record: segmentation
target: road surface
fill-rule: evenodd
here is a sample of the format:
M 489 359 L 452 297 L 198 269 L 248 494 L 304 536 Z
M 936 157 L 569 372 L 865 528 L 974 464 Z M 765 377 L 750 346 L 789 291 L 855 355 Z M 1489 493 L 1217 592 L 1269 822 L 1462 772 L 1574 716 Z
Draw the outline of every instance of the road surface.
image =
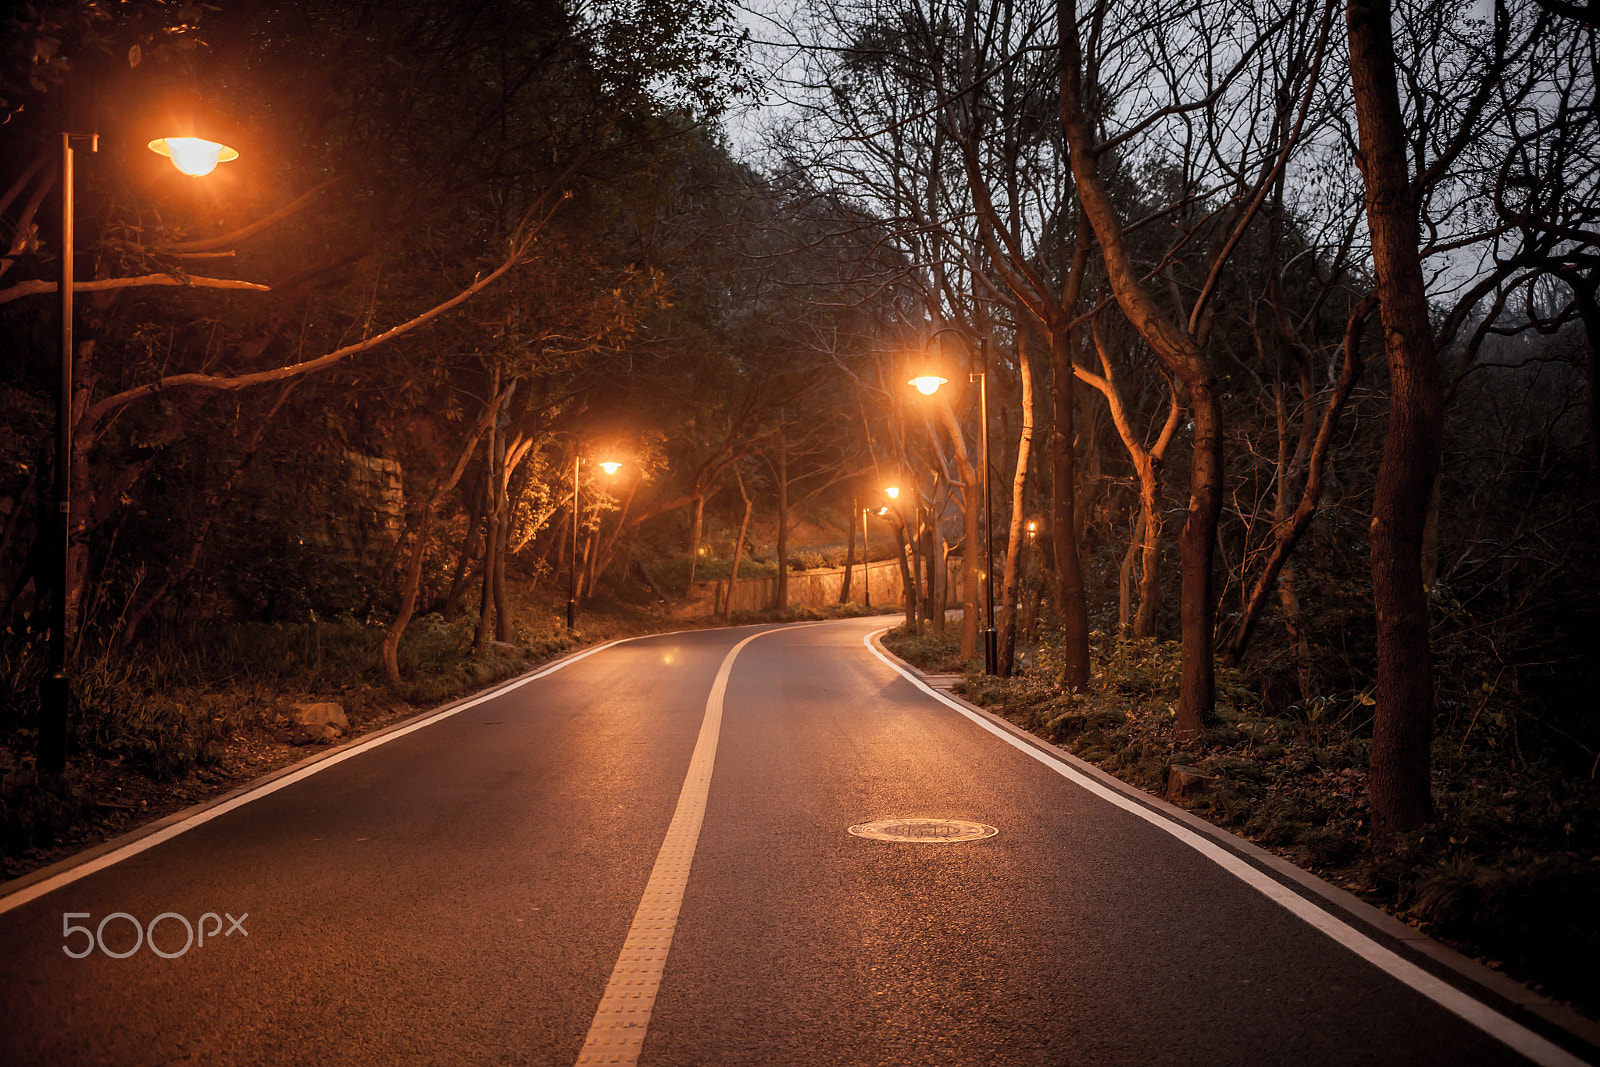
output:
M 884 620 L 689 632 L 619 642 L 347 749 L 112 854 L 0 898 L 0 1064 L 811 1064 L 1565 1064 L 1586 1050 L 1336 907 L 1243 848 L 1193 827 L 1169 809 L 933 694 L 873 651 L 866 639 Z M 857 837 L 850 827 L 902 817 L 958 820 L 998 831 L 979 840 L 913 843 Z

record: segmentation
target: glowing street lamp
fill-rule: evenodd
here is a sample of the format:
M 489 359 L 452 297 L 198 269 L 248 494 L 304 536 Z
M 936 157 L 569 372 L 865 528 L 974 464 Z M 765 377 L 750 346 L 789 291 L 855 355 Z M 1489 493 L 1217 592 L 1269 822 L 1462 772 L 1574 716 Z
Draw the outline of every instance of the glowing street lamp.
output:
M 56 557 L 56 589 L 53 597 L 47 670 L 41 684 L 41 720 L 37 743 L 37 767 L 45 773 L 58 774 L 65 769 L 70 683 L 65 669 L 67 608 L 71 587 L 70 546 L 70 475 L 72 464 L 71 401 L 73 391 L 75 226 L 74 139 L 89 141 L 90 152 L 98 152 L 98 134 L 83 135 L 65 131 L 60 134 L 62 225 L 59 283 L 60 315 L 54 481 L 55 509 L 53 517 Z M 240 153 L 226 145 L 185 136 L 163 137 L 149 143 L 150 149 L 170 157 L 182 172 L 202 177 L 220 162 L 237 159 Z
M 575 448 L 574 457 L 572 522 L 573 527 L 572 546 L 572 555 L 569 571 L 569 596 L 567 608 L 566 626 L 570 632 L 575 628 L 577 609 L 577 577 L 579 562 L 580 519 L 581 515 L 579 494 L 581 463 L 581 452 Z M 598 464 L 607 475 L 613 475 L 623 465 L 616 461 L 604 461 Z
M 230 162 L 239 158 L 237 150 L 221 143 L 193 137 L 168 137 L 151 140 L 147 146 L 157 154 L 170 158 L 176 168 L 182 173 L 197 177 L 210 174 L 220 162 Z
M 148 142 L 149 150 L 170 159 L 179 172 L 196 177 L 209 174 L 221 163 L 239 159 L 239 152 L 224 141 L 224 127 L 229 124 L 208 112 L 197 94 L 184 94 L 168 101 L 162 121 L 166 127 L 165 134 Z
M 898 499 L 900 491 L 899 487 L 895 486 L 885 487 L 884 493 L 890 500 Z
M 992 675 L 998 674 L 998 652 L 997 633 L 994 622 L 993 585 L 990 575 L 993 571 L 993 535 L 992 510 L 989 482 L 989 451 L 986 386 L 987 356 L 987 337 L 980 337 L 977 368 L 969 372 L 969 380 L 980 385 L 980 442 L 986 553 L 986 572 L 983 578 L 986 601 L 986 627 L 984 634 L 985 673 Z M 931 395 L 948 380 L 929 369 L 909 381 L 924 395 Z M 946 332 L 959 332 L 957 327 L 945 327 L 933 332 L 929 339 L 930 345 L 933 339 Z

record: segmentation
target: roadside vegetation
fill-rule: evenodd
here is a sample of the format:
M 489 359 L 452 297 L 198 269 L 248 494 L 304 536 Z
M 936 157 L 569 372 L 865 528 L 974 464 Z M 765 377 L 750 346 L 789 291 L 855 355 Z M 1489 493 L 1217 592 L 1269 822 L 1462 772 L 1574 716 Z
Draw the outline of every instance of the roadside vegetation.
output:
M 1047 641 L 1023 651 L 1027 665 L 1010 678 L 992 677 L 959 656 L 959 626 L 913 638 L 900 627 L 885 637 L 885 645 L 917 668 L 934 673 L 962 673 L 956 693 L 1153 795 L 1167 796 L 1174 766 L 1191 768 L 1204 776 L 1181 806 L 1261 845 L 1451 945 L 1594 1017 L 1600 1013 L 1600 979 L 1592 965 L 1600 951 L 1600 783 L 1576 770 L 1559 734 L 1516 718 L 1457 684 L 1441 686 L 1457 713 L 1441 719 L 1433 750 L 1434 817 L 1417 831 L 1374 839 L 1365 786 L 1371 746 L 1371 697 L 1361 691 L 1288 707 L 1268 706 L 1238 671 L 1219 673 L 1217 720 L 1200 739 L 1185 741 L 1175 735 L 1180 652 L 1177 642 L 1119 642 L 1100 631 L 1093 633 L 1091 685 L 1065 694 L 1056 683 L 1059 651 Z

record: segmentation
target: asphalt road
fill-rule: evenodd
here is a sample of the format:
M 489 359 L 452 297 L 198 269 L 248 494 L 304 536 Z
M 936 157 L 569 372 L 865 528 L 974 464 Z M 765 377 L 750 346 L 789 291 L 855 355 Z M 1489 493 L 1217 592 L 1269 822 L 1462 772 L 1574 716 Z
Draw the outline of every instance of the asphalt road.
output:
M 1098 786 L 1042 750 L 942 703 L 874 655 L 862 640 L 882 619 L 699 632 L 626 641 L 338 759 L 116 862 L 0 899 L 0 1064 L 577 1064 L 609 982 L 634 979 L 618 960 L 631 929 L 655 931 L 655 998 L 628 1016 L 644 1064 L 1553 1064 L 1578 1061 L 1487 1007 L 1479 1009 L 1393 944 L 1232 850 L 1192 842 L 1157 805 Z M 962 819 L 999 829 L 986 840 L 921 845 L 861 839 L 849 826 L 903 815 Z M 690 801 L 696 747 L 712 769 L 701 816 Z M 634 924 L 646 887 L 669 895 L 663 914 Z M 671 825 L 677 835 L 676 882 L 656 863 Z M 166 915 L 136 949 L 134 927 Z M 207 936 L 185 950 L 185 920 Z

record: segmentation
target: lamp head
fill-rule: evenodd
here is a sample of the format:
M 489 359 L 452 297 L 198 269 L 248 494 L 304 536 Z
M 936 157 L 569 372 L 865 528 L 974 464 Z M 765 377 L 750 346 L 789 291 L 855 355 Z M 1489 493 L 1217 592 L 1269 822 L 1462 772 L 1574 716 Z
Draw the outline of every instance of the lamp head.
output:
M 227 142 L 233 140 L 238 130 L 225 120 L 204 107 L 198 94 L 182 94 L 167 101 L 159 121 L 163 135 L 148 142 L 148 147 L 157 154 L 170 158 L 177 169 L 186 174 L 198 177 L 211 173 L 219 163 L 239 159 L 239 152 Z
M 909 380 L 910 384 L 914 386 L 924 395 L 933 395 L 939 388 L 949 380 L 935 374 L 923 374 Z
M 615 474 L 622 464 L 616 461 L 607 461 L 599 464 L 604 472 L 609 475 Z
M 897 499 L 901 490 L 896 486 L 890 486 L 885 489 L 886 496 L 891 499 Z
M 180 172 L 197 177 L 211 173 L 219 163 L 235 160 L 239 155 L 235 149 L 213 141 L 188 137 L 167 137 L 150 141 L 148 147 L 158 154 L 169 157 Z

